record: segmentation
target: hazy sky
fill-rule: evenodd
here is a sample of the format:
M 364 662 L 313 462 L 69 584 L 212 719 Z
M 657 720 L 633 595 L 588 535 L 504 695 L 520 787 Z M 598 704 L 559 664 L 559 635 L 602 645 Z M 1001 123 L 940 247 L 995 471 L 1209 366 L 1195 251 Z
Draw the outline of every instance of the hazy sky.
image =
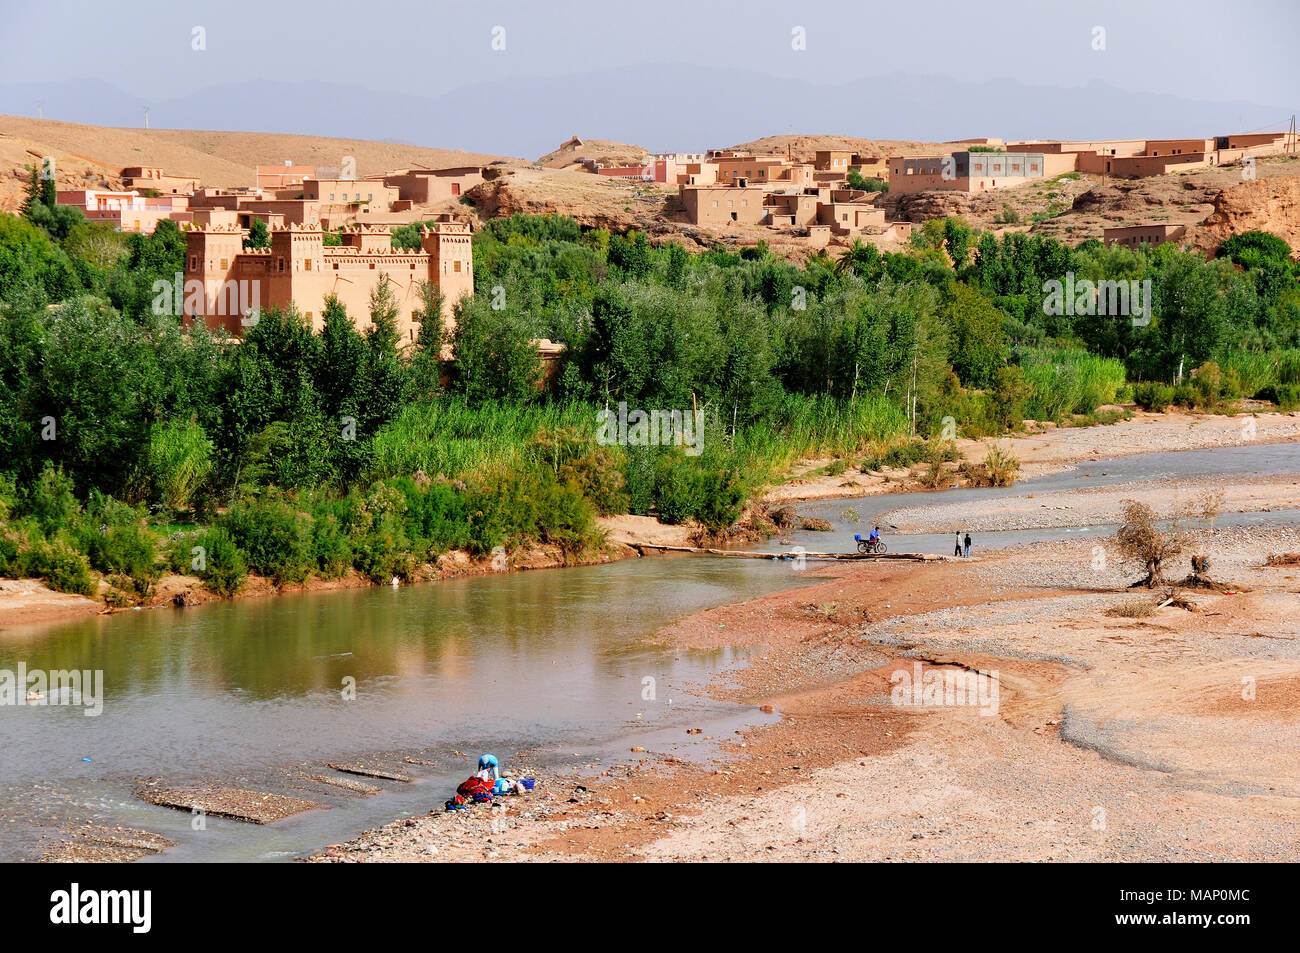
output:
M 145 98 L 163 99 L 214 84 L 241 79 L 337 79 L 360 86 L 440 93 L 480 79 L 576 72 L 627 64 L 686 63 L 739 68 L 832 83 L 898 71 L 959 76 L 967 80 L 1011 79 L 1048 85 L 1080 85 L 1097 78 L 1128 90 L 1177 94 L 1196 99 L 1239 99 L 1293 109 L 1300 100 L 1300 73 L 1294 54 L 1300 31 L 1300 0 L 1001 0 L 997 3 L 893 0 L 822 2 L 681 0 L 639 3 L 562 0 L 450 3 L 440 0 L 334 0 L 304 3 L 281 0 L 0 0 L 0 20 L 6 32 L 0 83 L 95 78 Z M 791 49 L 794 27 L 806 30 L 806 51 Z M 192 50 L 193 27 L 206 30 L 206 50 Z M 505 27 L 505 51 L 491 49 L 495 26 Z M 1105 28 L 1105 50 L 1093 50 L 1094 27 Z M 716 91 L 720 105 L 735 91 Z

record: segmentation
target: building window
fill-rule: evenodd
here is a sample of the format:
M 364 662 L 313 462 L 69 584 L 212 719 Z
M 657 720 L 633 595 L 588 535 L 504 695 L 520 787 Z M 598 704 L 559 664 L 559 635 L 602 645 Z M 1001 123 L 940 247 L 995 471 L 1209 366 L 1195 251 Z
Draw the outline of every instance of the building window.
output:
M 313 263 L 312 259 L 308 258 L 304 260 L 304 271 L 311 271 Z
M 278 267 L 278 271 L 282 273 L 285 269 L 285 261 L 282 256 L 277 259 Z
M 197 256 L 190 256 L 190 271 L 198 271 L 198 260 Z
M 228 269 L 228 259 L 224 258 L 220 258 L 220 269 L 224 271 Z
M 330 193 L 329 198 L 332 203 L 335 199 L 335 195 L 334 193 Z
M 461 266 L 462 262 L 459 260 L 453 260 L 453 271 L 459 273 L 461 270 Z

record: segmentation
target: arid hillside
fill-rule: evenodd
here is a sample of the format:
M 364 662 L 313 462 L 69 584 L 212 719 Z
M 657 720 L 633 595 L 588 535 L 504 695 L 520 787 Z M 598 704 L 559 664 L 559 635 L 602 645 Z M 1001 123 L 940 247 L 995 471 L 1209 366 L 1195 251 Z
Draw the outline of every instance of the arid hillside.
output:
M 890 217 L 918 222 L 947 215 L 960 215 L 977 227 L 997 232 L 1026 231 L 1077 244 L 1091 238 L 1101 239 L 1106 227 L 1163 223 L 1189 226 L 1188 242 L 1213 249 L 1227 236 L 1260 227 L 1277 233 L 1300 250 L 1300 159 L 1278 157 L 1261 159 L 1256 166 L 1256 181 L 1243 181 L 1239 167 L 1212 168 L 1139 179 L 1118 179 L 1071 173 L 1025 186 L 970 195 L 956 192 L 932 191 L 881 198 Z
M 53 156 L 60 188 L 120 187 L 119 170 L 128 165 L 161 166 L 169 172 L 197 176 L 207 186 L 251 185 L 256 164 L 296 163 L 337 168 L 344 156 L 354 156 L 360 175 L 410 167 L 487 166 L 486 181 L 462 196 L 427 211 L 451 211 L 477 221 L 518 212 L 570 215 L 582 224 L 617 231 L 639 228 L 656 241 L 679 240 L 692 249 L 766 241 L 776 254 L 798 260 L 813 251 L 804 238 L 761 226 L 696 227 L 685 221 L 674 186 L 601 177 L 583 168 L 583 160 L 622 165 L 643 162 L 649 153 L 638 145 L 594 139 L 566 143 L 535 162 L 486 154 L 369 141 L 255 133 L 107 128 L 0 115 L 0 210 L 18 210 L 27 180 L 26 167 Z M 1256 181 L 1243 181 L 1238 167 L 1207 169 L 1135 180 L 1110 179 L 1071 173 L 1020 188 L 970 195 L 953 192 L 874 196 L 891 218 L 919 222 L 946 215 L 962 215 L 978 228 L 1049 235 L 1072 244 L 1099 237 L 1110 226 L 1155 223 L 1188 225 L 1187 241 L 1211 249 L 1229 235 L 1259 227 L 1275 232 L 1300 250 L 1300 158 L 1277 157 L 1259 160 Z M 811 160 L 818 149 L 837 149 L 872 155 L 938 154 L 953 145 L 821 135 L 774 135 L 733 147 Z
M 256 164 L 281 164 L 287 159 L 299 164 L 339 167 L 344 156 L 353 156 L 359 176 L 406 167 L 436 168 L 487 163 L 501 158 L 493 155 L 357 140 L 259 133 L 188 130 L 150 130 L 93 126 L 0 115 L 0 209 L 14 211 L 20 203 L 28 165 L 39 165 L 44 156 L 54 157 L 59 188 L 120 186 L 120 168 L 133 165 L 159 166 L 171 173 L 197 176 L 205 185 L 222 187 L 254 184 Z
M 567 144 L 537 160 L 536 164 L 549 169 L 559 169 L 580 168 L 585 161 L 593 161 L 608 166 L 628 166 L 643 164 L 649 156 L 648 150 L 637 145 L 592 139 L 583 141 L 579 144 Z
M 868 156 L 889 156 L 934 155 L 946 150 L 941 144 L 898 140 L 879 140 L 833 135 L 791 134 L 770 136 L 733 146 L 734 149 L 763 153 L 787 154 L 796 159 L 811 161 L 818 150 L 834 150 L 849 151 Z M 947 146 L 949 151 L 955 146 Z

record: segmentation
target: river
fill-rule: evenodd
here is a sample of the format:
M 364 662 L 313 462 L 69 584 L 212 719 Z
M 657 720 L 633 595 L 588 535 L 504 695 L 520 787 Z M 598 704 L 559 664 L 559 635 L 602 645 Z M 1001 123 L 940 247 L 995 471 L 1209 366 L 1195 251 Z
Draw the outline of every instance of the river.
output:
M 493 574 L 396 589 L 374 588 L 245 599 L 186 609 L 159 609 L 0 630 L 0 670 L 102 670 L 104 710 L 92 718 L 79 706 L 0 707 L 0 860 L 31 858 L 65 821 L 134 826 L 161 833 L 179 844 L 145 862 L 283 860 L 303 855 L 369 827 L 441 805 L 483 751 L 493 751 L 506 767 L 523 750 L 539 771 L 602 768 L 629 757 L 633 746 L 700 759 L 715 756 L 714 739 L 775 716 L 716 701 L 690 689 L 744 658 L 737 652 L 686 653 L 654 645 L 649 638 L 665 623 L 706 608 L 816 580 L 779 561 L 666 556 L 556 571 Z M 1282 444 L 1125 457 L 1086 465 L 1002 490 L 956 490 L 823 502 L 799 510 L 837 523 L 834 533 L 800 533 L 767 549 L 847 550 L 878 514 L 903 505 L 1092 486 L 1169 476 L 1300 473 L 1300 444 Z M 264 827 L 216 817 L 194 831 L 189 814 L 146 804 L 133 796 L 136 782 L 149 776 L 173 787 L 209 781 L 306 797 L 327 806 Z M 386 792 L 361 798 L 292 778 L 328 772 L 323 763 L 380 756 L 414 776 L 412 783 L 377 782 Z M 1112 529 L 1095 527 L 981 534 L 984 548 Z M 889 536 L 893 551 L 945 552 L 950 535 Z M 1221 517 L 1218 525 L 1295 520 L 1298 514 L 1268 513 Z M 406 756 L 435 761 L 433 766 L 403 764 Z M 857 525 L 843 520 L 849 506 L 860 515 Z

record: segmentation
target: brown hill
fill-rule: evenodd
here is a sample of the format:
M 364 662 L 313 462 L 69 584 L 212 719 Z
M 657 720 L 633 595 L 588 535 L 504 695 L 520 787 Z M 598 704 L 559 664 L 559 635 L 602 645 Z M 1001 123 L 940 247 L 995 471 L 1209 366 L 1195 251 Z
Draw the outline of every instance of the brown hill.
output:
M 55 158 L 59 188 L 118 186 L 121 167 L 135 165 L 159 166 L 171 173 L 197 176 L 204 185 L 222 187 L 254 184 L 256 164 L 280 164 L 287 160 L 308 165 L 339 167 L 343 156 L 354 156 L 359 176 L 408 167 L 439 168 L 486 163 L 501 158 L 493 155 L 362 140 L 262 133 L 101 127 L 0 115 L 0 171 L 0 203 L 0 209 L 13 211 L 21 199 L 25 165 L 39 164 L 44 155 Z
M 623 166 L 638 165 L 644 163 L 649 154 L 645 148 L 635 145 L 594 139 L 582 141 L 580 145 L 566 143 L 558 149 L 538 159 L 536 164 L 546 168 L 563 169 L 581 165 L 585 159 L 609 166 Z
M 951 151 L 956 146 L 912 141 L 890 140 L 879 140 L 833 135 L 792 134 L 770 136 L 735 145 L 733 149 L 761 154 L 788 154 L 797 159 L 811 161 L 818 150 L 850 151 L 863 155 L 890 156 L 915 155 L 936 155 Z

